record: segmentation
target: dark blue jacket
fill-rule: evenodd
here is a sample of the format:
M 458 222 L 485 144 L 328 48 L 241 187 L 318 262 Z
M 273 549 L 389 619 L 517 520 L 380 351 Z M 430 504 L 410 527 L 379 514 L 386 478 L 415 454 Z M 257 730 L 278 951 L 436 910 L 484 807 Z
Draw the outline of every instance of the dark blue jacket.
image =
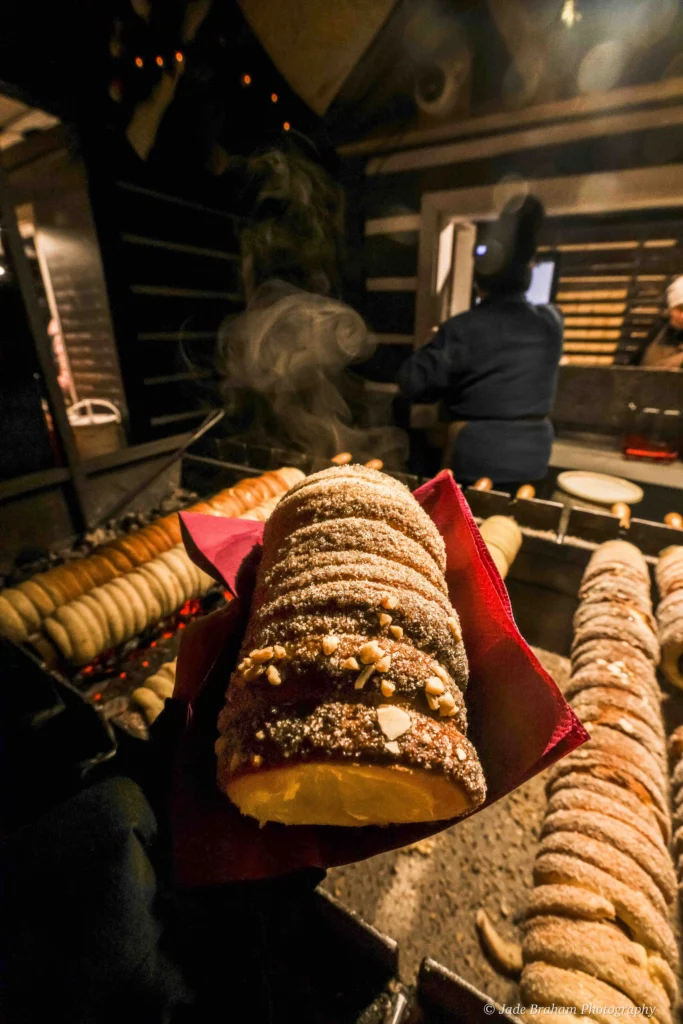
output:
M 403 397 L 412 402 L 442 402 L 450 420 L 470 421 L 459 436 L 453 468 L 456 478 L 466 483 L 484 475 L 499 483 L 542 479 L 547 469 L 553 438 L 552 426 L 546 418 L 553 406 L 562 341 L 562 318 L 552 305 L 531 305 L 521 293 L 491 298 L 442 324 L 433 340 L 413 354 L 400 371 L 398 380 Z

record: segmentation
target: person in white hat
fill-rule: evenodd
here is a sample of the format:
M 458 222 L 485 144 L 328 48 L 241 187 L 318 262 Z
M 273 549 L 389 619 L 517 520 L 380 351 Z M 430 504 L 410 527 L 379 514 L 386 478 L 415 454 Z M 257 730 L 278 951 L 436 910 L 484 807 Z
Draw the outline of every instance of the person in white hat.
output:
M 644 367 L 663 369 L 680 369 L 683 365 L 683 275 L 674 279 L 667 290 L 668 320 L 645 350 L 641 364 Z

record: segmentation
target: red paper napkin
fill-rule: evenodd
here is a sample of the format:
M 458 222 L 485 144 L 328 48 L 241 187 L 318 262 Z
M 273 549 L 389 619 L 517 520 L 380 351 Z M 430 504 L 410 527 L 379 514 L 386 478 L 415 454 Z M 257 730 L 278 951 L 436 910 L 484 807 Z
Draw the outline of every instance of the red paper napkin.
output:
M 225 609 L 194 622 L 185 630 L 179 651 L 174 699 L 186 703 L 186 725 L 176 761 L 171 811 L 176 881 L 181 885 L 205 885 L 276 876 L 304 867 L 327 867 L 359 860 L 415 841 L 443 830 L 456 822 L 358 828 L 264 825 L 243 816 L 216 787 L 213 744 L 217 737 L 216 722 L 246 622 L 263 524 L 182 512 L 181 519 L 186 549 L 199 566 L 223 583 L 237 597 Z M 490 557 L 464 498 L 449 472 L 443 472 L 414 493 L 443 536 L 447 553 L 447 579 L 451 601 L 459 614 L 470 667 L 470 681 L 467 693 L 469 736 L 478 751 L 487 780 L 489 805 L 587 740 L 589 736 L 517 630 L 505 587 Z

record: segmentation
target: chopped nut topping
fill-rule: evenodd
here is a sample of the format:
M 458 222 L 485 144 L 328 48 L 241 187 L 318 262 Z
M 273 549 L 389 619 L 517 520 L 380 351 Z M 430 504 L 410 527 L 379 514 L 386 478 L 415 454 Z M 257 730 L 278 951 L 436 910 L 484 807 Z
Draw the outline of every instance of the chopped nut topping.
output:
M 238 671 L 244 672 L 252 666 L 252 660 L 250 657 L 246 657 L 239 663 L 238 667 Z
M 438 677 L 434 676 L 429 678 L 425 684 L 425 689 L 428 694 L 437 696 L 442 695 L 446 690 L 444 684 Z
M 461 761 L 465 761 L 467 756 L 465 751 L 461 746 L 456 747 L 456 752 L 457 758 Z
M 379 672 L 384 672 L 388 671 L 391 665 L 391 654 L 387 654 L 375 663 L 375 669 Z
M 389 680 L 382 680 L 380 687 L 382 695 L 387 698 L 392 696 L 396 688 L 394 683 Z
M 391 741 L 395 740 L 409 730 L 411 726 L 411 720 L 409 714 L 403 709 L 393 705 L 380 706 L 377 711 L 377 715 L 378 723 L 387 740 Z
M 375 664 L 370 664 L 363 669 L 356 680 L 354 686 L 355 689 L 362 689 L 375 670 Z
M 282 681 L 280 673 L 274 665 L 270 665 L 267 670 L 266 674 L 268 681 L 271 685 L 280 685 Z
M 447 717 L 455 710 L 455 701 L 453 697 L 450 693 L 444 693 L 439 699 L 439 709 L 442 717 Z
M 402 639 L 404 634 L 404 630 L 401 626 L 394 625 L 390 626 L 390 631 L 394 638 L 398 640 Z
M 358 655 L 361 662 L 365 665 L 377 662 L 383 657 L 385 653 L 381 648 L 376 640 L 372 640 L 361 646 Z
M 427 694 L 427 701 L 431 710 L 435 711 L 439 709 L 439 699 L 438 697 Z
M 253 754 L 251 757 L 251 764 L 256 768 L 260 767 L 263 762 L 262 756 L 258 754 Z
M 450 682 L 448 674 L 444 668 L 437 662 L 433 662 L 431 667 L 435 675 L 445 683 Z
M 322 647 L 323 653 L 327 656 L 332 655 L 339 645 L 339 638 L 335 636 L 327 636 L 322 639 Z
M 250 653 L 250 658 L 254 663 L 259 664 L 266 662 L 272 659 L 274 654 L 273 647 L 269 646 L 264 648 L 255 650 Z
M 396 755 L 400 754 L 400 747 L 396 741 L 389 741 L 384 744 L 386 750 L 387 750 L 391 753 Z
M 384 612 L 379 614 L 379 623 L 381 627 L 384 627 L 390 625 L 392 621 L 392 616 Z
M 391 610 L 398 608 L 398 599 L 393 595 L 388 595 L 381 598 L 380 604 L 384 609 Z
M 263 741 L 265 738 L 265 734 L 263 730 L 258 730 L 255 734 L 255 738 L 260 741 Z
M 274 645 L 273 649 L 274 655 L 275 660 L 283 660 L 286 656 L 286 648 L 280 645 Z
M 245 681 L 249 682 L 257 678 L 265 672 L 266 668 L 265 664 L 253 664 L 244 674 Z
M 340 666 L 344 669 L 357 671 L 360 670 L 360 665 L 355 657 L 349 657 L 342 661 Z
M 619 726 L 620 725 L 624 732 L 631 734 L 635 731 L 632 723 L 622 716 L 618 721 Z
M 448 617 L 447 622 L 448 626 L 456 642 L 459 642 L 462 638 L 462 636 L 457 618 L 453 617 Z

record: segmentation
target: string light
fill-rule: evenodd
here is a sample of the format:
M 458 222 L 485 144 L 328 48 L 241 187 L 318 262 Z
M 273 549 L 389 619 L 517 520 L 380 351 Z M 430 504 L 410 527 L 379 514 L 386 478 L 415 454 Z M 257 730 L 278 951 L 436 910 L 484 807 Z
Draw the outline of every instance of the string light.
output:
M 273 92 L 270 98 L 272 103 L 277 103 L 279 99 L 279 97 L 277 93 Z
M 155 59 L 156 64 L 161 68 L 164 66 L 164 60 L 162 56 L 158 55 Z
M 241 76 L 241 84 L 246 87 L 250 86 L 252 82 L 252 78 L 250 74 L 246 73 Z
M 184 61 L 184 55 L 181 51 L 177 51 L 175 54 L 175 58 L 176 62 L 181 63 Z
M 283 127 L 284 131 L 288 131 L 292 128 L 290 122 L 286 121 L 283 123 Z
M 139 56 L 136 56 L 134 62 L 137 68 L 143 68 L 144 64 L 143 58 Z

